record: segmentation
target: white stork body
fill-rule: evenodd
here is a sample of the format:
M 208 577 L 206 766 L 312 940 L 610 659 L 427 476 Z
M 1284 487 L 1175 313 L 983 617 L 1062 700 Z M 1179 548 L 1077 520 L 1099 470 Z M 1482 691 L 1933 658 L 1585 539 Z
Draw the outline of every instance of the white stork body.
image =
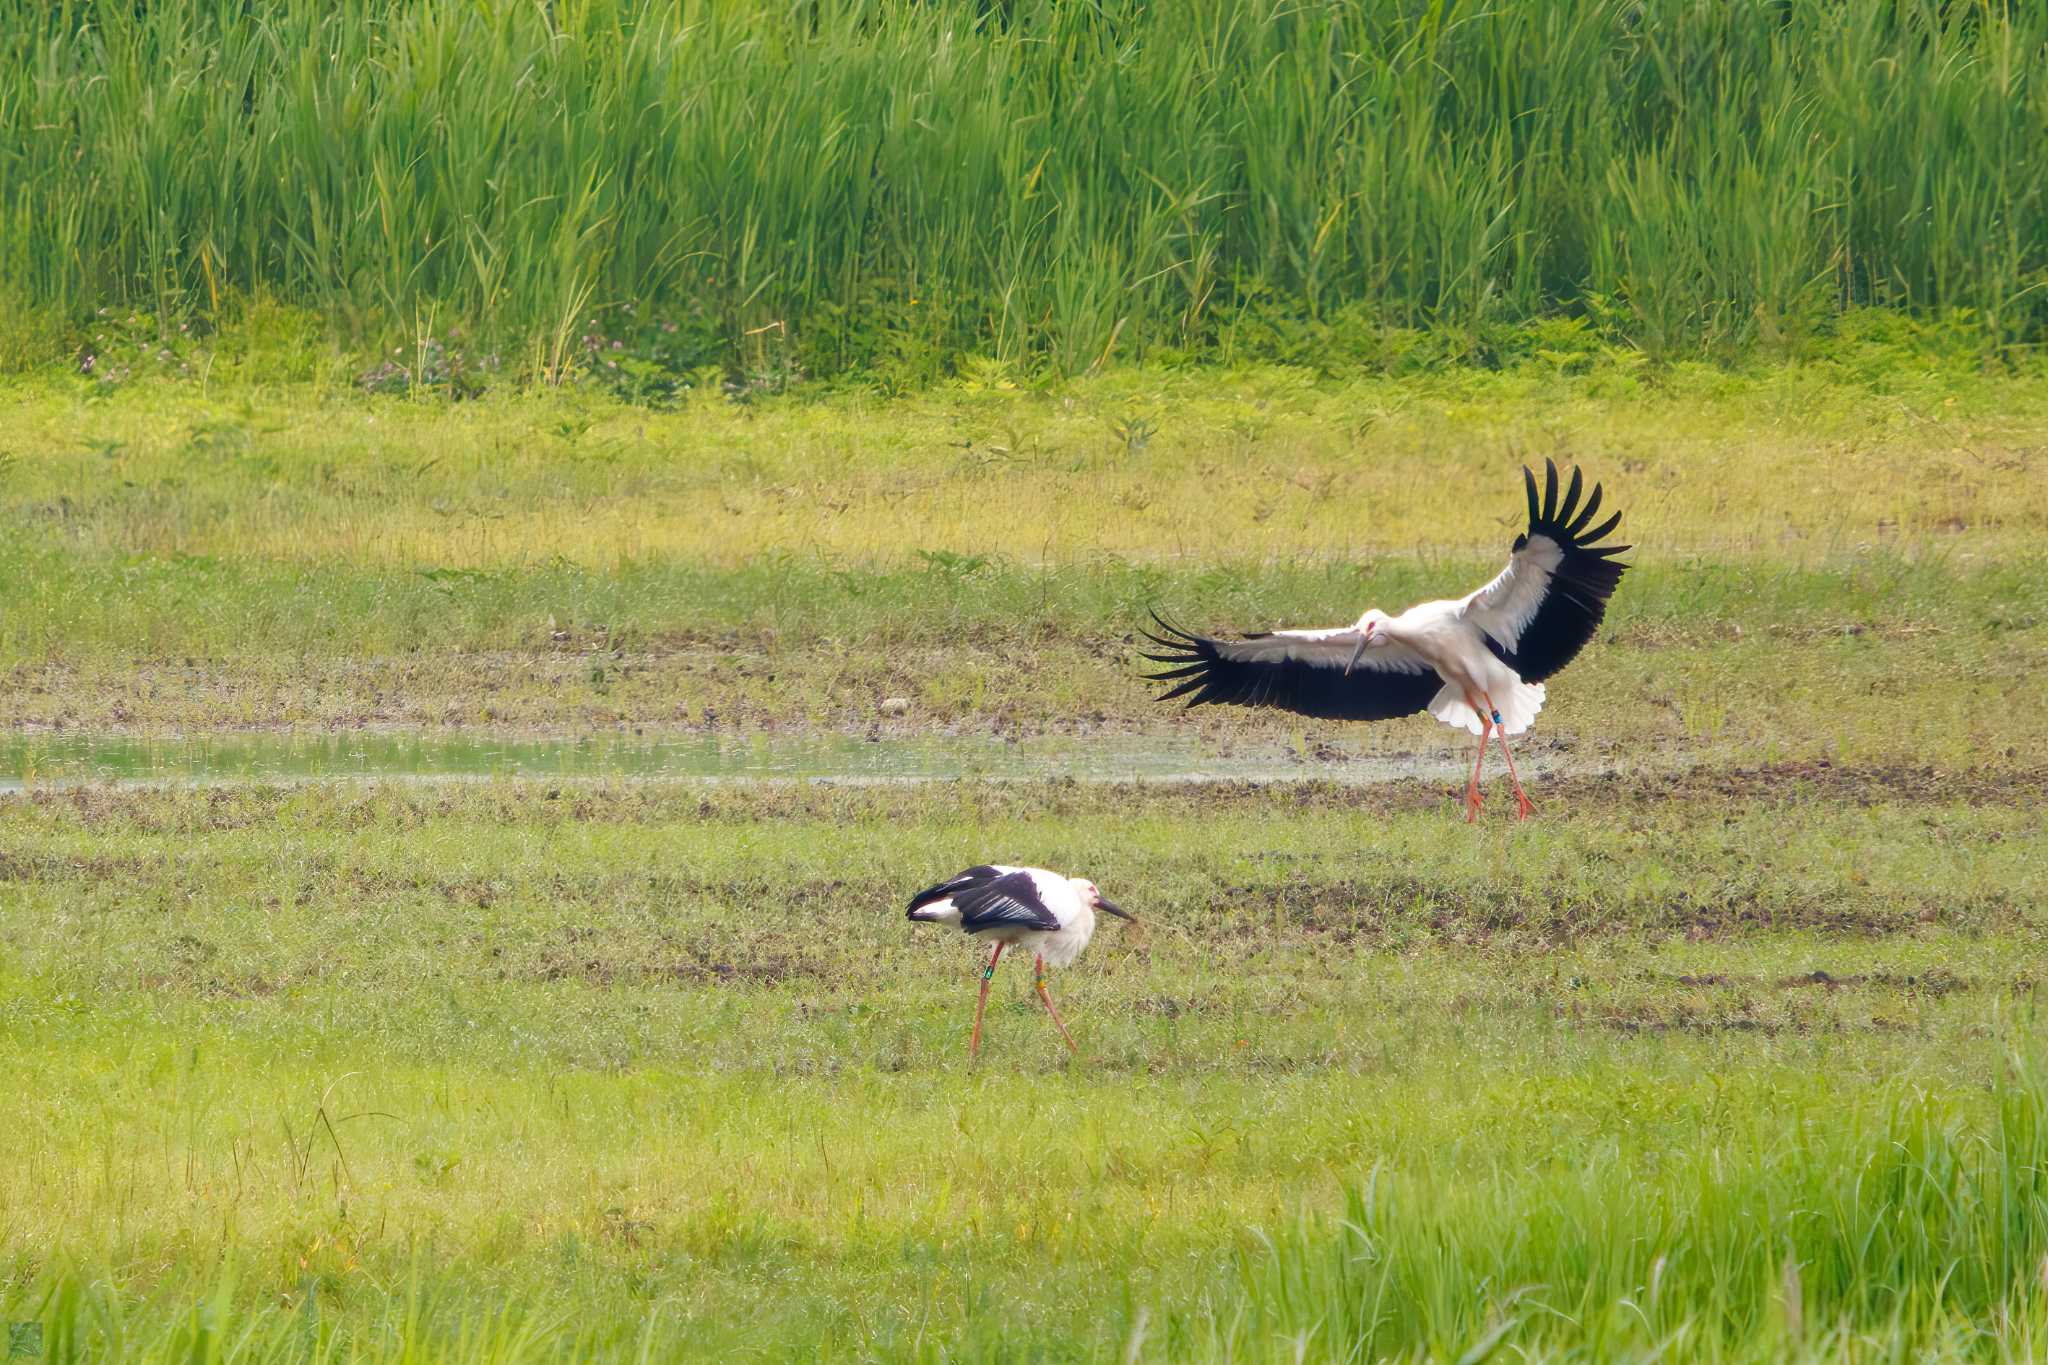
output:
M 1359 644 L 1367 624 L 1374 624 L 1373 643 L 1393 652 L 1373 662 L 1419 678 L 1432 671 L 1440 683 L 1422 709 L 1443 723 L 1480 735 L 1483 717 L 1466 699 L 1491 698 L 1500 715 L 1498 730 L 1512 736 L 1529 729 L 1547 694 L 1542 683 L 1526 683 L 1486 646 L 1483 632 L 1464 615 L 1464 600 L 1441 600 L 1419 604 L 1394 617 L 1326 630 L 1278 630 L 1270 638 L 1314 643 L 1334 640 L 1344 652 Z
M 1037 969 L 1036 990 L 1071 1051 L 1075 1048 L 1045 986 L 1045 966 L 1066 967 L 1085 949 L 1095 930 L 1097 910 L 1129 920 L 1131 916 L 1102 897 L 1094 883 L 1082 878 L 1068 878 L 1041 868 L 983 864 L 918 893 L 910 902 L 906 917 L 912 921 L 950 925 L 995 944 L 984 970 L 970 1047 L 970 1058 L 977 1054 L 983 1012 L 995 967 L 1006 947 L 1033 952 Z
M 1507 566 L 1491 582 L 1462 598 L 1422 603 L 1394 616 L 1370 609 L 1349 627 L 1277 631 L 1234 641 L 1217 641 L 1159 622 L 1166 636 L 1147 636 L 1168 652 L 1144 657 L 1173 666 L 1152 679 L 1177 683 L 1161 699 L 1189 696 L 1188 706 L 1214 703 L 1277 707 L 1316 717 L 1374 720 L 1424 712 L 1480 738 L 1466 800 L 1468 821 L 1479 810 L 1479 777 L 1489 734 L 1497 738 L 1508 763 L 1521 817 L 1533 810 L 1520 785 L 1506 737 L 1527 731 L 1546 699 L 1543 680 L 1561 670 L 1593 636 L 1625 568 L 1612 557 L 1631 547 L 1598 544 L 1619 523 L 1620 513 L 1589 531 L 1603 492 L 1597 484 L 1581 506 L 1582 476 L 1575 468 L 1560 506 L 1558 470 L 1548 461 L 1541 499 L 1533 473 L 1525 468 L 1529 529 L 1514 542 Z

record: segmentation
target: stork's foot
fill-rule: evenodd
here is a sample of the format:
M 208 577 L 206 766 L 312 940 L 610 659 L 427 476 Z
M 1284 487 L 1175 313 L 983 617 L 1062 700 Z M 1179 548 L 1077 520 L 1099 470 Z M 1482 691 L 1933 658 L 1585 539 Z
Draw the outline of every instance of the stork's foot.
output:
M 1517 788 L 1515 794 L 1517 805 L 1517 821 L 1523 821 L 1529 819 L 1535 812 L 1535 808 L 1524 792 Z
M 1483 802 L 1483 797 L 1477 787 L 1472 787 L 1467 790 L 1464 799 L 1464 804 L 1466 812 L 1466 823 L 1472 823 L 1478 818 Z

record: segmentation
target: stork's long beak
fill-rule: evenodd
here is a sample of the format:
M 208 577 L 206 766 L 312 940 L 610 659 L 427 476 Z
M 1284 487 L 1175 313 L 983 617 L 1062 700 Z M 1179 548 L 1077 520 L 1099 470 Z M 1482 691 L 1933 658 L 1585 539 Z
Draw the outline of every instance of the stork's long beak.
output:
M 1107 913 L 1134 923 L 1136 918 L 1105 899 L 1098 899 L 1097 907 Z
M 1364 632 L 1360 632 L 1358 642 L 1344 670 L 1344 676 L 1348 677 L 1351 671 L 1355 668 L 1367 645 L 1369 638 Z

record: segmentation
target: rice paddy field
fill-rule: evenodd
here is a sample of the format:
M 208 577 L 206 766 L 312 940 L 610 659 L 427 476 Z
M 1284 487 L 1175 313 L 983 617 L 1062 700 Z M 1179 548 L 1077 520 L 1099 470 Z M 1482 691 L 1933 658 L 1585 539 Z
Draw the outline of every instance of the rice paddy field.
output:
M 2035 7 L 1982 4 L 1093 4 L 0 4 L 0 1316 L 10 1361 L 2028 1361 L 2048 1353 L 2048 832 L 2046 212 L 2048 31 Z M 1634 567 L 1518 750 L 1536 818 L 1493 782 L 1476 825 L 1460 818 L 1469 739 L 1422 717 L 1367 726 L 1157 702 L 1139 654 L 1151 612 L 1215 633 L 1338 622 L 1483 583 L 1524 524 L 1520 467 L 1552 459 L 1602 482 Z M 1080 1047 L 1070 1058 L 1017 966 L 997 972 L 978 1063 L 966 1054 L 981 952 L 902 913 L 916 890 L 987 859 L 1085 874 L 1128 911 L 1050 984 Z

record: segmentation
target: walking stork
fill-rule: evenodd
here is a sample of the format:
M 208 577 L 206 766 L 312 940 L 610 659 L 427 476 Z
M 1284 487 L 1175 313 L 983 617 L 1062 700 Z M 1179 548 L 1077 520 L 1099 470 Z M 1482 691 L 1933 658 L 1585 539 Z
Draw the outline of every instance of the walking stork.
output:
M 1078 1051 L 1048 993 L 1045 966 L 1066 967 L 1084 950 L 1094 933 L 1097 909 L 1129 921 L 1133 917 L 1104 898 L 1091 880 L 1067 877 L 1039 868 L 979 864 L 912 897 L 906 917 L 911 921 L 949 924 L 995 943 L 984 970 L 970 1044 L 970 1060 L 977 1056 L 984 1010 L 994 970 L 1006 947 L 1028 948 L 1035 954 L 1036 990 L 1071 1053 Z
M 1593 636 L 1626 566 L 1613 558 L 1631 546 L 1599 544 L 1620 523 L 1620 512 L 1591 527 L 1603 495 L 1597 483 L 1581 505 L 1582 476 L 1575 467 L 1561 501 L 1557 467 L 1548 460 L 1541 499 L 1534 474 L 1524 467 L 1529 517 L 1528 529 L 1514 541 L 1506 567 L 1491 582 L 1462 598 L 1421 603 L 1394 617 L 1372 608 L 1349 627 L 1275 631 L 1226 642 L 1186 632 L 1153 615 L 1165 635 L 1146 635 L 1165 652 L 1142 656 L 1170 667 L 1147 678 L 1176 684 L 1159 699 L 1188 698 L 1187 707 L 1210 703 L 1275 707 L 1318 718 L 1380 720 L 1427 711 L 1440 721 L 1478 735 L 1478 747 L 1464 802 L 1469 823 L 1481 809 L 1479 783 L 1489 734 L 1498 740 L 1508 766 L 1521 820 L 1534 810 L 1520 782 L 1506 737 L 1526 731 L 1545 701 L 1544 681 L 1563 669 Z

